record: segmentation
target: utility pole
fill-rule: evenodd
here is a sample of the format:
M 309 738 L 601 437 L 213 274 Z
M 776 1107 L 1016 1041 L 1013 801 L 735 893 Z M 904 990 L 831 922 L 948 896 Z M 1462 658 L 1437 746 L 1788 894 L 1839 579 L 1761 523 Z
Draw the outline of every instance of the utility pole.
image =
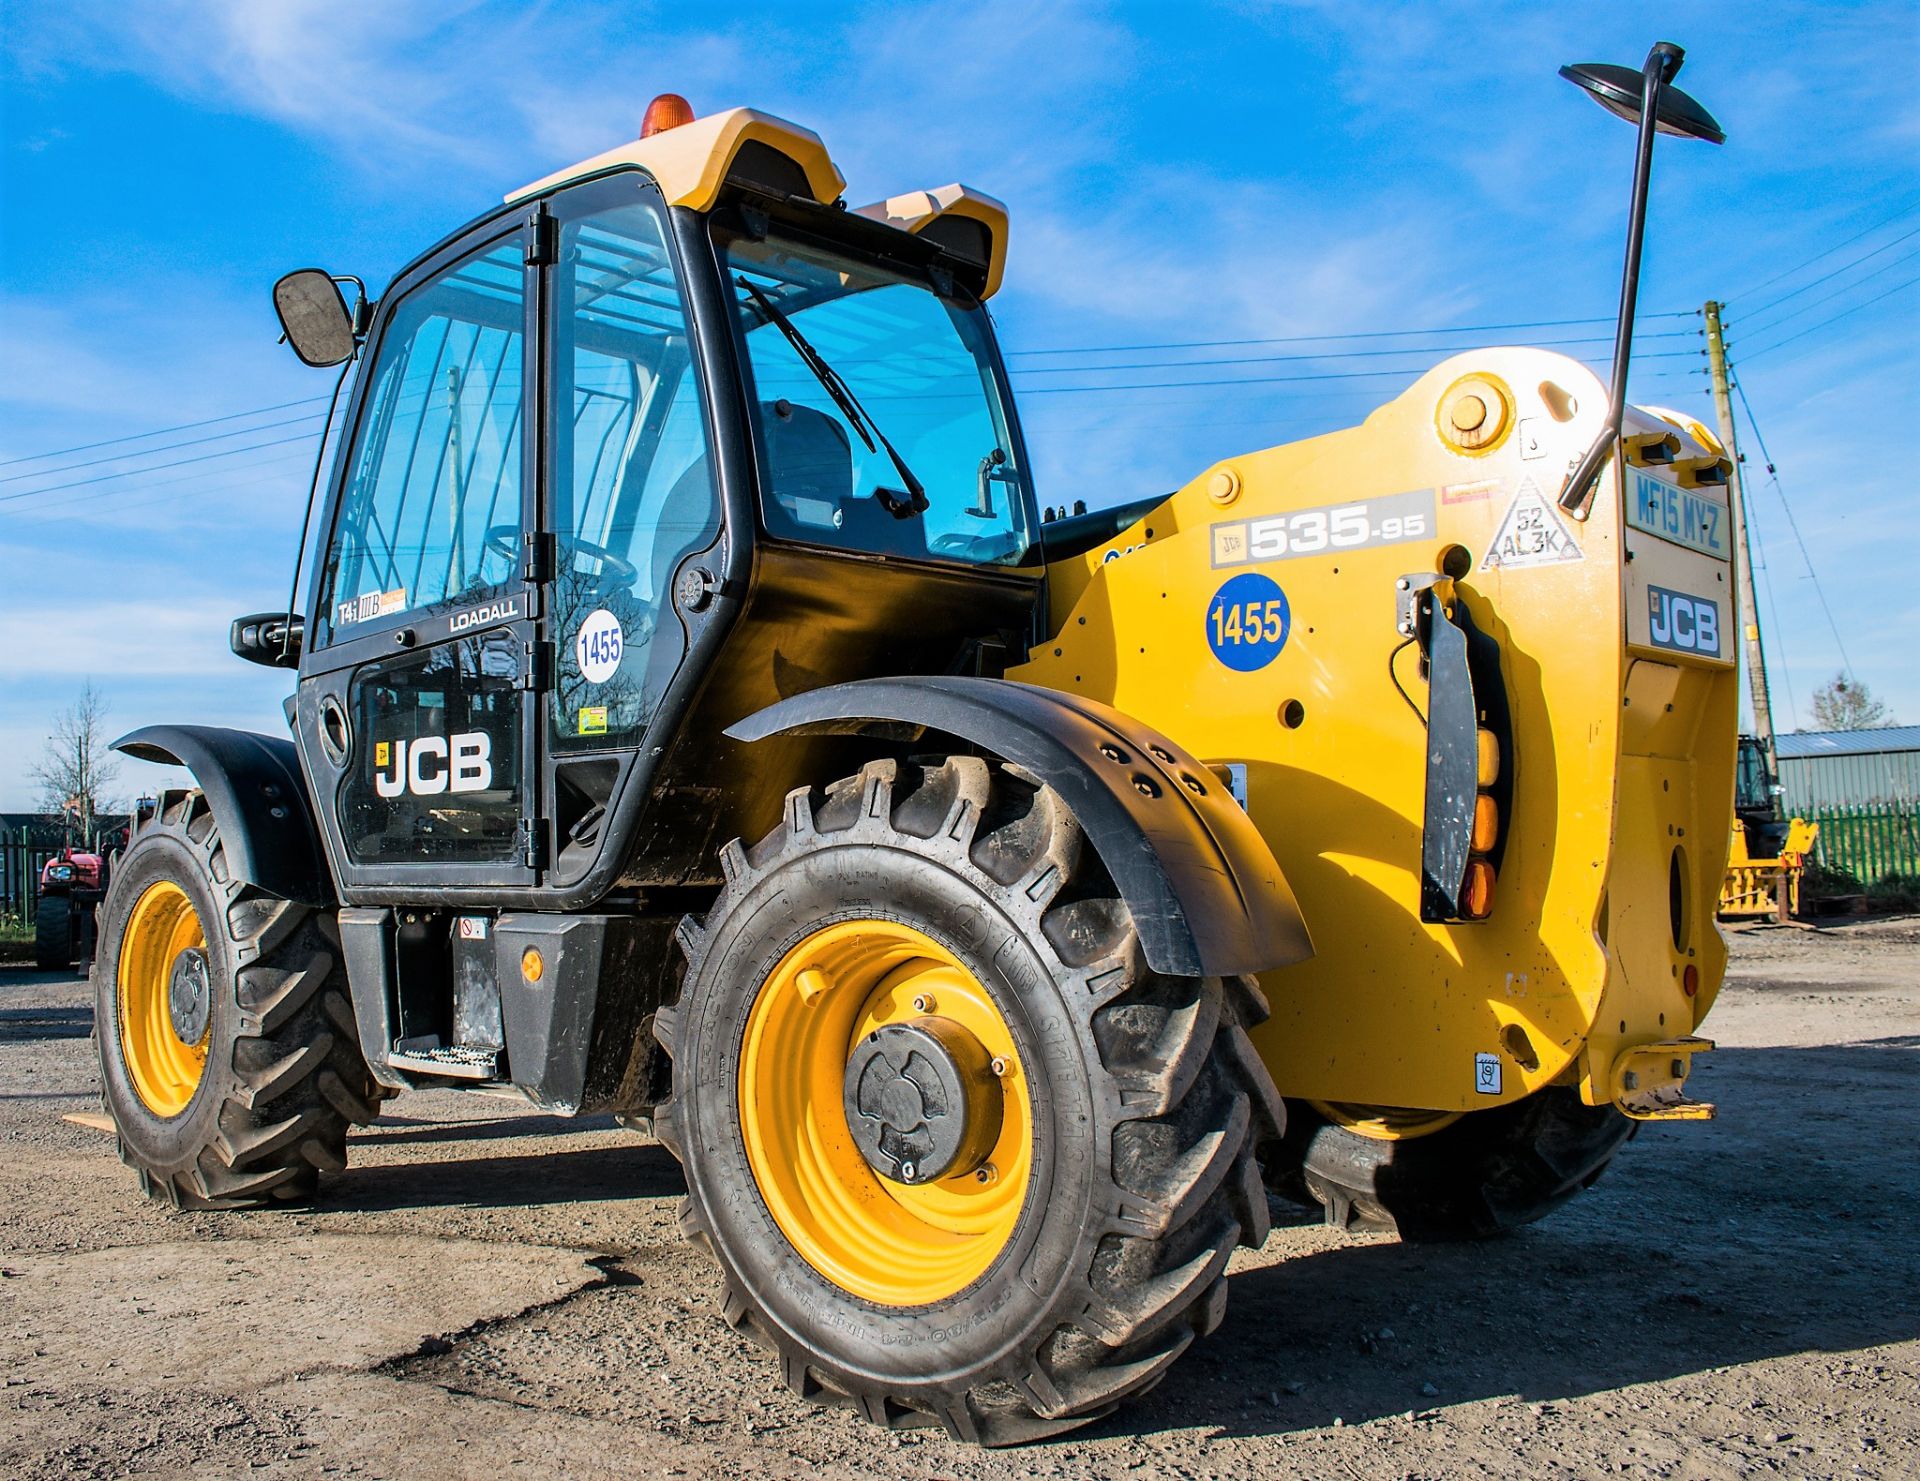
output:
M 1764 754 L 1770 787 L 1778 777 L 1774 731 L 1759 623 L 1750 538 L 1743 491 L 1742 464 L 1737 447 L 1719 302 L 1709 300 L 1703 307 L 1711 384 L 1720 437 L 1731 465 L 1727 488 L 1735 548 L 1733 561 L 1736 597 L 1756 733 Z M 1777 795 L 1772 802 L 1777 814 L 1779 805 Z

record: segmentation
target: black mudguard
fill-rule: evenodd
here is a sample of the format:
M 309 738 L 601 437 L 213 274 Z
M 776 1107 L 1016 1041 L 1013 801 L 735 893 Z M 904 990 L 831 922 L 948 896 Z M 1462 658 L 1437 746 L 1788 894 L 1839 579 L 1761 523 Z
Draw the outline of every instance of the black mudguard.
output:
M 191 773 L 210 804 L 232 876 L 286 899 L 319 907 L 335 904 L 336 895 L 292 741 L 219 727 L 162 725 L 141 728 L 115 741 L 111 748 L 141 760 L 184 767 Z
M 1299 907 L 1262 835 L 1211 771 L 1171 740 L 1104 704 L 1048 689 L 1002 680 L 959 677 L 911 677 L 865 680 L 821 688 L 774 704 L 734 724 L 726 734 L 749 743 L 783 732 L 871 734 L 902 740 L 900 726 L 952 736 L 1023 768 L 1062 794 L 1134 916 L 1147 962 L 1162 974 L 1211 976 L 1258 972 L 1304 960 L 1313 950 Z

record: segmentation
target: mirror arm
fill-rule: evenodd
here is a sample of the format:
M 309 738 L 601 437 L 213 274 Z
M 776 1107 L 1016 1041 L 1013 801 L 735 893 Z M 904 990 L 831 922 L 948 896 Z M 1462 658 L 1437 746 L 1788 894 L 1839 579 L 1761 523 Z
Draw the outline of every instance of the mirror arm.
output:
M 355 298 L 350 314 L 352 331 L 356 339 L 363 342 L 370 327 L 373 306 L 368 298 L 364 282 L 356 275 L 334 275 L 335 283 L 350 284 L 355 288 Z
M 1592 487 L 1602 466 L 1621 434 L 1638 288 L 1651 164 L 1661 93 L 1681 67 L 1685 52 L 1674 43 L 1656 42 L 1643 65 L 1643 85 L 1626 257 L 1623 272 L 1612 369 L 1608 420 L 1569 477 L 1559 497 L 1559 505 L 1578 519 L 1586 518 Z

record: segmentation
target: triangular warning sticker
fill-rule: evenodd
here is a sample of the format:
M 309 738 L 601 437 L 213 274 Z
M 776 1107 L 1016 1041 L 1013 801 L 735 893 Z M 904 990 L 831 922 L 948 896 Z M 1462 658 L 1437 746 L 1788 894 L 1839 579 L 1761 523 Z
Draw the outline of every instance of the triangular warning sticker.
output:
M 1483 568 L 1514 569 L 1577 562 L 1584 556 L 1562 519 L 1530 477 L 1521 480 L 1481 564 Z

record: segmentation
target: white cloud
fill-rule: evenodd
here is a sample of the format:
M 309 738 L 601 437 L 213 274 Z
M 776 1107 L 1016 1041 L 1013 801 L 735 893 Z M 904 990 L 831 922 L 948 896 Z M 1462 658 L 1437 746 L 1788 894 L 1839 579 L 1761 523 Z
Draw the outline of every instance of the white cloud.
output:
M 10 601 L 0 611 L 0 654 L 5 654 L 4 675 L 8 680 L 68 681 L 77 674 L 100 679 L 164 676 L 172 678 L 224 678 L 232 675 L 236 661 L 227 647 L 228 626 L 237 613 L 232 602 L 216 596 L 167 599 L 153 597 L 117 598 L 102 592 L 62 598 L 45 594 L 33 603 Z

